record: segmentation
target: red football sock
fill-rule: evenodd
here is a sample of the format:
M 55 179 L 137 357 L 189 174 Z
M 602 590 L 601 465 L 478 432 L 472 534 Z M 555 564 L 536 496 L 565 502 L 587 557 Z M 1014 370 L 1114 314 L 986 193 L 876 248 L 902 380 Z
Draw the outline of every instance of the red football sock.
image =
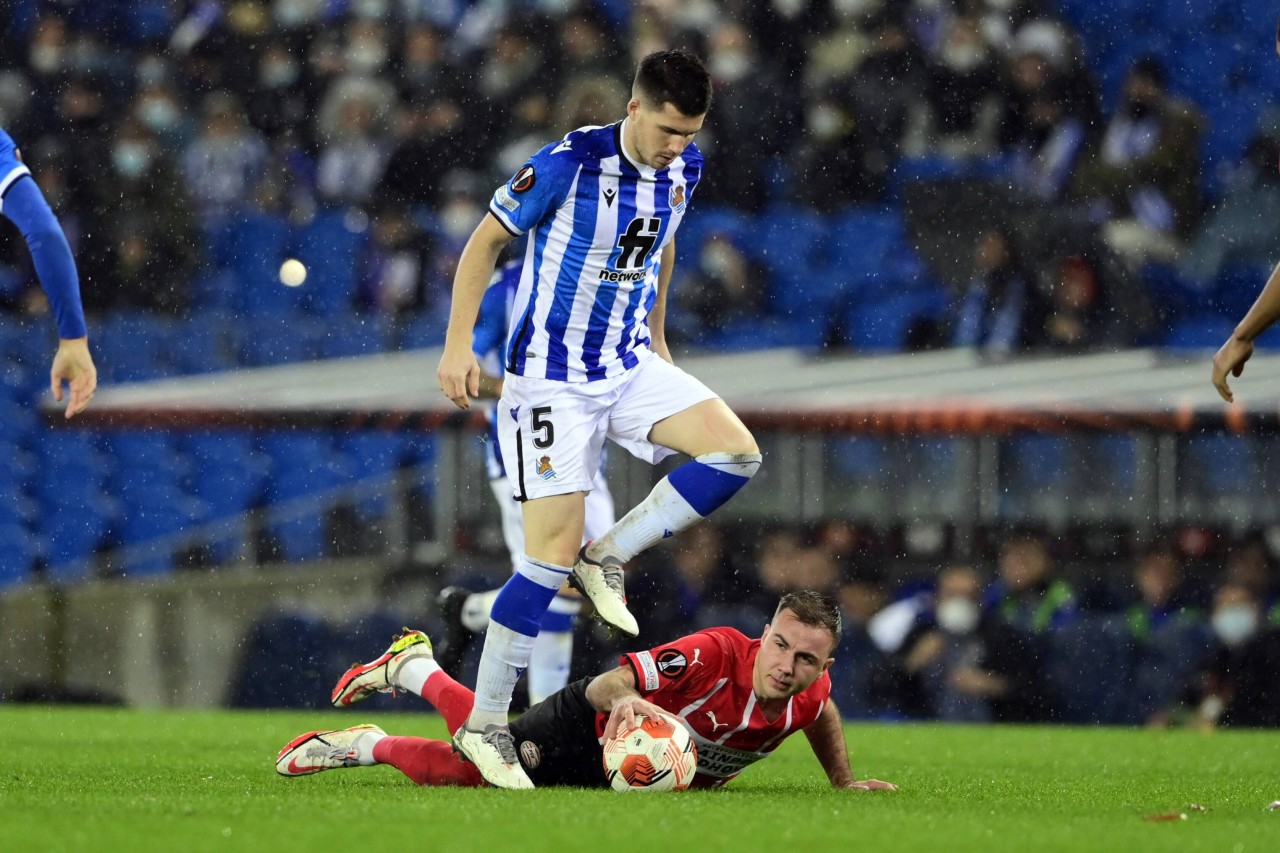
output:
M 444 718 L 449 731 L 454 733 L 466 722 L 474 703 L 474 693 L 441 670 L 433 673 L 422 686 L 421 696 L 435 708 Z
M 395 767 L 418 785 L 476 787 L 484 784 L 483 778 L 475 766 L 454 754 L 450 745 L 442 741 L 413 737 L 385 736 L 374 745 L 373 756 L 377 762 Z

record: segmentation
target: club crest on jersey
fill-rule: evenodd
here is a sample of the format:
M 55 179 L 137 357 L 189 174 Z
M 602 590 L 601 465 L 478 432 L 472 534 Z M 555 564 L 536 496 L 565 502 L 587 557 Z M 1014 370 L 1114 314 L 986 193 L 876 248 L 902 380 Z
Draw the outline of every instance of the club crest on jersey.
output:
M 686 657 L 679 649 L 669 648 L 661 651 L 656 655 L 655 660 L 658 669 L 666 678 L 675 679 L 684 674 L 688 666 Z
M 540 765 L 542 754 L 539 746 L 531 741 L 526 740 L 521 742 L 520 747 L 520 752 L 522 760 L 525 766 L 530 769 L 535 769 Z
M 556 478 L 557 474 L 554 470 L 550 456 L 543 456 L 537 460 L 536 471 L 539 476 L 545 480 L 551 480 Z
M 686 207 L 685 184 L 673 184 L 669 193 L 669 203 L 671 210 L 675 213 L 682 213 Z
M 519 170 L 511 180 L 510 185 L 511 191 L 515 193 L 523 193 L 534 187 L 536 180 L 536 175 L 533 165 L 526 165 Z

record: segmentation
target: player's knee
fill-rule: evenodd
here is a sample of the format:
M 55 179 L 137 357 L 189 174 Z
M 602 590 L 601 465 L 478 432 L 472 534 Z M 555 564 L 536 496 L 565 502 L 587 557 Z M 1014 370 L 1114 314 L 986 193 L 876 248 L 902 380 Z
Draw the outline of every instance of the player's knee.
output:
M 694 457 L 696 461 L 717 471 L 744 479 L 739 488 L 752 478 L 757 473 L 762 462 L 762 455 L 756 450 L 748 452 L 717 452 L 704 454 Z

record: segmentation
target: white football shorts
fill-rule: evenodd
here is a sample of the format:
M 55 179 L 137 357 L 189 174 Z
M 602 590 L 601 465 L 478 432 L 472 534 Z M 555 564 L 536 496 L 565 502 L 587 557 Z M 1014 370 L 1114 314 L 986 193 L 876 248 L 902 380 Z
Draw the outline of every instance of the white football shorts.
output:
M 652 465 L 677 452 L 649 441 L 649 433 L 656 423 L 717 395 L 697 379 L 651 352 L 638 366 L 616 377 L 589 382 L 575 383 L 506 374 L 496 414 L 502 455 L 517 501 L 590 490 L 599 468 L 605 437 Z

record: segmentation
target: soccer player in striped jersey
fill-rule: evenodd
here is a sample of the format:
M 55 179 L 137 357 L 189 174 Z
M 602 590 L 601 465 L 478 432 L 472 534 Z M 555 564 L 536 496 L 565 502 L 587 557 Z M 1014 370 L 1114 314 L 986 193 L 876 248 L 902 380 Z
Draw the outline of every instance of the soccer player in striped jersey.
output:
M 97 372 L 88 346 L 87 331 L 75 262 L 63 231 L 26 165 L 13 139 L 0 128 L 0 212 L 16 225 L 28 246 L 38 278 L 47 296 L 55 318 L 60 339 L 50 372 L 50 386 L 55 399 L 61 403 L 64 396 L 63 383 L 67 384 L 69 392 L 65 416 L 70 419 L 89 405 L 97 385 Z
M 481 299 L 502 248 L 517 236 L 528 234 L 498 414 L 500 442 L 524 520 L 525 554 L 494 602 L 478 676 L 474 708 L 453 742 L 492 785 L 510 788 L 533 787 L 518 761 L 506 722 L 514 683 L 527 664 L 543 613 L 566 577 L 591 599 L 598 617 L 620 632 L 635 637 L 639 628 L 625 604 L 622 567 L 647 547 L 690 526 L 729 500 L 756 472 L 762 459 L 753 436 L 715 393 L 673 364 L 663 335 L 666 295 L 675 255 L 674 237 L 703 173 L 703 159 L 692 140 L 702 126 L 711 98 L 710 76 L 700 61 L 686 52 L 666 51 L 648 55 L 639 64 L 625 118 L 612 126 L 580 128 L 539 150 L 492 198 L 488 214 L 471 236 L 457 266 L 450 320 L 437 377 L 444 394 L 465 410 L 478 392 L 479 371 L 471 340 Z M 652 464 L 678 451 L 693 458 L 662 479 L 649 496 L 598 539 L 582 548 L 586 492 L 590 492 L 606 437 Z
M 481 368 L 479 397 L 483 399 L 487 424 L 486 467 L 491 489 L 500 509 L 504 542 L 511 557 L 513 571 L 518 571 L 525 549 L 520 503 L 516 501 L 499 444 L 494 401 L 500 396 L 514 299 L 523 266 L 518 260 L 506 263 L 495 273 L 481 304 L 472 346 Z M 567 685 L 572 659 L 574 619 L 581 609 L 581 597 L 567 586 L 555 596 L 542 620 L 526 673 L 526 679 L 530 705 L 540 702 Z M 457 586 L 443 590 L 439 598 L 446 624 L 446 642 L 436 655 L 445 670 L 454 674 L 475 634 L 487 629 L 497 589 L 474 593 Z M 585 536 L 589 539 L 603 535 L 616 521 L 613 499 L 601 465 L 585 502 Z

